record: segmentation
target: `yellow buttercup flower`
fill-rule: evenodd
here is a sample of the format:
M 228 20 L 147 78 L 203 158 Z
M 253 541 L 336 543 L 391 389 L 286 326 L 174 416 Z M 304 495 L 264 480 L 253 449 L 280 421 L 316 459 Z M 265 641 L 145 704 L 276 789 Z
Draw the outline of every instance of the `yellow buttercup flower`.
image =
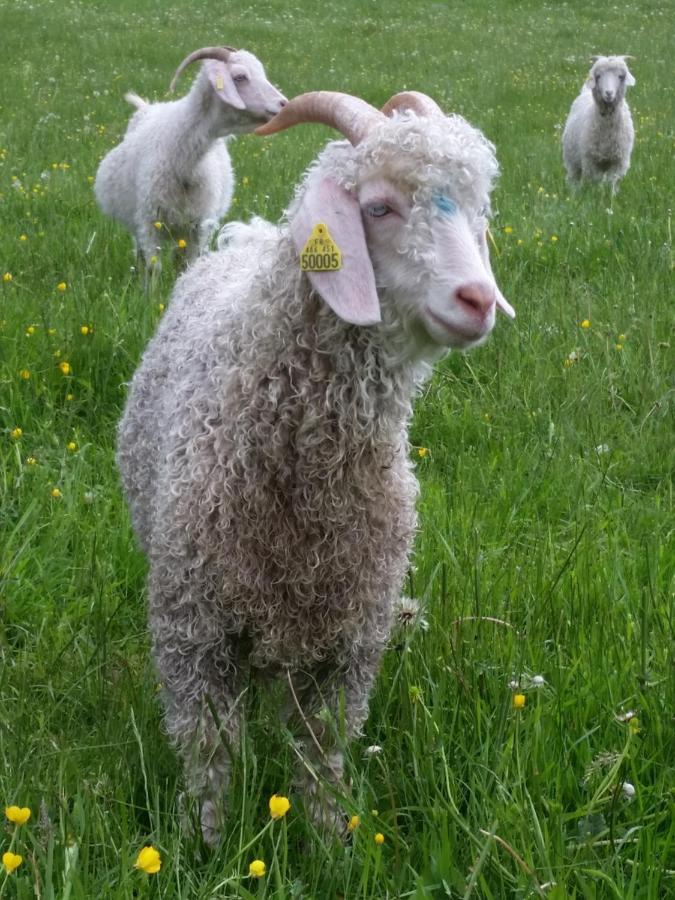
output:
M 3 275 L 3 282 L 7 283 L 12 281 L 13 279 L 13 275 L 9 272 L 5 272 Z
M 147 846 L 141 849 L 134 864 L 134 867 L 140 869 L 148 874 L 155 874 L 159 872 L 161 867 L 161 857 L 159 851 L 152 846 Z
M 67 287 L 67 283 L 65 282 L 61 282 L 56 285 L 58 291 L 62 293 L 66 291 Z
M 21 234 L 19 238 L 20 241 L 24 242 L 28 240 L 28 238 L 26 234 Z
M 179 249 L 184 249 L 188 246 L 185 240 L 181 238 L 181 239 L 178 240 L 177 245 Z
M 149 260 L 150 264 L 150 265 L 155 266 L 158 262 L 158 258 L 156 255 L 152 255 Z
M 80 333 L 85 336 L 89 334 L 90 328 L 86 325 L 82 325 L 80 328 Z
M 59 363 L 59 368 L 61 372 L 64 376 L 71 374 L 71 367 L 70 363 L 64 360 Z
M 256 859 L 251 862 L 249 866 L 249 876 L 256 878 L 260 878 L 264 876 L 266 872 L 266 866 L 264 861 Z
M 13 805 L 5 808 L 5 817 L 11 822 L 18 825 L 23 825 L 31 818 L 31 810 L 27 807 L 20 807 Z
M 51 497 L 55 499 L 59 499 L 62 497 L 62 493 L 58 487 L 54 487 L 51 491 Z
M 10 435 L 13 440 L 17 440 L 20 439 L 23 433 L 21 428 L 17 426 L 10 432 Z
M 154 226 L 157 230 L 161 230 L 162 226 L 162 225 L 161 221 L 156 221 L 154 222 Z
M 510 226 L 505 226 L 503 230 L 505 234 L 507 234 L 508 235 L 513 233 L 513 228 Z
M 419 447 L 417 453 L 418 451 L 418 456 L 421 458 L 425 458 L 429 453 L 429 449 L 425 447 Z
M 26 369 L 21 369 L 23 370 L 20 370 L 19 374 L 22 379 L 26 380 L 30 379 L 30 370 Z
M 520 710 L 524 708 L 526 701 L 526 697 L 523 693 L 518 693 L 513 696 L 512 706 L 516 710 Z
M 2 862 L 8 874 L 12 873 L 20 866 L 23 861 L 23 857 L 22 856 L 8 851 L 3 854 L 2 858 Z
M 580 324 L 581 329 L 586 329 L 590 328 L 591 324 L 591 323 L 589 319 L 584 319 Z
M 385 842 L 385 838 L 383 834 L 378 832 L 374 836 L 374 840 L 377 845 L 381 845 Z
M 284 817 L 290 809 L 291 805 L 287 797 L 274 794 L 270 799 L 269 804 L 270 815 L 274 819 L 279 819 Z
M 347 828 L 350 833 L 354 831 L 361 823 L 360 817 L 357 815 L 355 815 L 350 818 Z
M 31 466 L 36 465 L 37 461 L 35 457 L 29 456 L 26 460 L 26 464 Z
M 74 441 L 69 441 L 67 445 L 67 449 L 72 452 L 75 452 L 77 449 L 77 443 Z

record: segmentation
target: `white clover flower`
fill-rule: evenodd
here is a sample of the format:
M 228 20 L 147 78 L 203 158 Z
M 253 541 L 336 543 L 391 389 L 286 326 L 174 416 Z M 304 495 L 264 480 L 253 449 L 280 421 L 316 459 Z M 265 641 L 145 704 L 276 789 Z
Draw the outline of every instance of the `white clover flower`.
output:
M 532 676 L 531 683 L 532 687 L 539 688 L 545 686 L 545 680 L 543 676 L 539 675 Z
M 380 755 L 382 752 L 382 747 L 378 745 L 371 745 L 365 749 L 364 753 L 364 757 L 369 758 Z
M 513 680 L 509 681 L 508 686 L 510 690 L 514 691 L 519 689 L 520 685 L 519 681 L 515 679 L 511 679 Z
M 627 801 L 630 802 L 635 798 L 636 794 L 636 790 L 633 784 L 628 782 L 624 782 L 621 787 L 624 796 Z

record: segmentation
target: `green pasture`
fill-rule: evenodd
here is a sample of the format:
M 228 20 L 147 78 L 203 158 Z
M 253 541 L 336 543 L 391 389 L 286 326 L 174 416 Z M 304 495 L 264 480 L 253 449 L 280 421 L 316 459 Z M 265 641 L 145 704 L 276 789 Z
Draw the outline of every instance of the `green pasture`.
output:
M 665 0 L 596 4 L 515 0 L 218 3 L 213 0 L 0 0 L 0 805 L 31 808 L 26 825 L 0 824 L 0 850 L 24 857 L 13 873 L 0 866 L 0 898 L 87 900 L 130 898 L 493 898 L 675 898 L 675 779 L 673 422 L 673 9 Z M 410 441 L 421 484 L 419 534 L 407 591 L 421 603 L 421 618 L 394 636 L 374 692 L 364 736 L 348 748 L 345 814 L 362 820 L 349 839 L 332 841 L 314 832 L 293 787 L 293 738 L 275 722 L 274 699 L 251 690 L 242 753 L 234 774 L 227 831 L 218 853 L 208 853 L 179 815 L 180 767 L 165 738 L 145 624 L 145 560 L 135 546 L 114 463 L 115 432 L 129 379 L 170 295 L 172 275 L 165 269 L 158 294 L 147 297 L 135 275 L 129 235 L 98 213 L 90 186 L 99 160 L 123 133 L 130 111 L 122 96 L 128 89 L 160 101 L 179 61 L 194 48 L 216 42 L 247 47 L 263 59 L 269 76 L 288 96 L 310 89 L 346 90 L 379 105 L 404 88 L 423 90 L 485 131 L 495 144 L 503 172 L 494 196 L 492 267 L 518 318 L 500 320 L 484 348 L 446 358 L 418 401 Z M 560 130 L 594 53 L 630 53 L 637 85 L 628 92 L 637 134 L 632 166 L 613 201 L 602 186 L 569 193 L 560 157 Z M 231 146 L 238 184 L 229 218 L 278 217 L 306 165 L 330 136 L 327 128 L 305 126 L 267 139 L 245 136 Z M 146 844 L 160 850 L 162 870 L 149 876 L 133 865 Z M 290 796 L 291 810 L 272 823 L 267 802 L 273 793 Z M 253 859 L 265 861 L 265 877 L 248 876 Z

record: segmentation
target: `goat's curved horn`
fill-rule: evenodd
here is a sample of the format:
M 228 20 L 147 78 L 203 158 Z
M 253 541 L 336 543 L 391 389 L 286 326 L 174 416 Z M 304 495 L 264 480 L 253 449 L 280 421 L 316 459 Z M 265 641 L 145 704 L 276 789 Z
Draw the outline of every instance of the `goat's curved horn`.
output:
M 174 89 L 177 81 L 184 69 L 194 62 L 203 59 L 215 59 L 227 62 L 231 54 L 236 52 L 235 48 L 225 46 L 223 47 L 208 47 L 202 48 L 191 53 L 181 62 L 172 79 L 169 89 L 171 93 Z
M 269 135 L 302 123 L 318 123 L 327 125 L 337 130 L 355 146 L 362 140 L 373 126 L 383 120 L 383 116 L 377 109 L 359 98 L 345 93 L 328 91 L 316 91 L 299 95 L 290 100 L 272 119 L 255 130 L 258 135 Z
M 382 113 L 386 116 L 390 116 L 393 111 L 403 109 L 408 109 L 421 116 L 444 115 L 444 113 L 435 101 L 427 95 L 423 93 L 415 91 L 405 91 L 393 95 L 382 108 Z

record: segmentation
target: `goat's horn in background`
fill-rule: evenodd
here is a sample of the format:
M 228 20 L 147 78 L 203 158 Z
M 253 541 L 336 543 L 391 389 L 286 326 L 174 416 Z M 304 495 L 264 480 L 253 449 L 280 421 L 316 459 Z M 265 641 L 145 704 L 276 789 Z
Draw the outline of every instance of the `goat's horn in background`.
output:
M 373 126 L 383 120 L 382 113 L 362 99 L 345 93 L 328 91 L 316 91 L 299 95 L 290 100 L 282 110 L 268 122 L 256 129 L 255 133 L 263 136 L 272 134 L 302 123 L 317 123 L 326 125 L 337 130 L 355 146 L 362 140 Z
M 404 109 L 410 110 L 420 116 L 443 115 L 445 114 L 434 100 L 424 93 L 415 91 L 405 91 L 393 95 L 382 108 L 382 113 L 389 117 L 393 111 Z
M 204 59 L 215 59 L 227 62 L 231 53 L 236 52 L 235 48 L 229 47 L 206 47 L 195 51 L 190 54 L 181 62 L 174 75 L 168 91 L 173 92 L 178 79 L 184 70 L 191 64 L 196 61 Z

